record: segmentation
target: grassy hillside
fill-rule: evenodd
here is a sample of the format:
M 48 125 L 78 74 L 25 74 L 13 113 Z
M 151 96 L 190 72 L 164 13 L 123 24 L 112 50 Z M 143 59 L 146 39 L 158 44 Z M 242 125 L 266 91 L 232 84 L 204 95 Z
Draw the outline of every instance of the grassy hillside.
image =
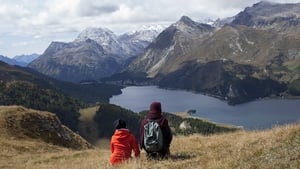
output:
M 94 104 L 97 102 L 108 102 L 109 98 L 114 94 L 118 94 L 122 91 L 120 86 L 101 84 L 77 84 L 55 80 L 33 70 L 16 66 L 11 66 L 0 61 L 0 105 L 21 105 L 28 108 L 45 111 L 54 112 L 64 124 L 74 131 L 77 131 L 79 113 L 79 109 L 86 106 L 88 102 Z
M 134 112 L 116 105 L 103 103 L 98 106 L 101 106 L 97 109 L 93 108 L 82 109 L 87 112 L 81 114 L 80 126 L 84 123 L 88 124 L 89 127 L 81 128 L 85 130 L 79 130 L 79 132 L 84 134 L 89 133 L 93 135 L 91 140 L 87 140 L 94 143 L 95 139 L 92 139 L 97 135 L 93 134 L 97 130 L 98 138 L 110 138 L 114 132 L 114 128 L 113 123 L 116 119 L 120 118 L 126 121 L 128 129 L 137 137 L 139 137 L 139 133 L 141 121 L 145 118 L 147 112 L 145 111 L 137 113 Z M 168 120 L 171 128 L 174 135 L 187 135 L 195 133 L 208 134 L 220 133 L 227 132 L 231 132 L 241 129 L 236 127 L 230 126 L 226 126 L 217 124 L 200 119 L 196 118 L 187 117 L 183 117 L 173 114 L 164 112 L 163 114 Z M 187 127 L 186 129 L 180 129 L 180 124 L 185 123 Z M 85 122 L 86 118 L 92 118 L 91 115 L 93 115 L 93 122 L 89 121 Z M 97 126 L 90 126 L 94 123 Z M 84 137 L 87 139 L 89 137 Z
M 122 86 L 113 85 L 109 84 L 88 83 L 82 84 L 78 84 L 62 81 L 49 77 L 38 72 L 32 69 L 28 68 L 21 67 L 9 65 L 0 61 L 0 82 L 4 84 L 17 81 L 20 82 L 26 82 L 31 84 L 40 88 L 46 89 L 55 90 L 60 92 L 77 98 L 87 103 L 104 102 L 108 102 L 110 97 L 113 95 L 120 94 Z M 1 90 L 0 93 L 1 95 Z
M 114 168 L 127 169 L 146 169 L 150 168 L 165 169 L 184 169 L 188 168 L 207 169 L 228 169 L 237 168 L 248 169 L 261 168 L 284 169 L 293 169 L 300 166 L 300 123 L 297 124 L 277 127 L 267 131 L 251 131 L 253 132 L 240 131 L 232 133 L 211 135 L 207 136 L 197 134 L 188 136 L 175 136 L 171 146 L 171 156 L 169 159 L 160 161 L 148 161 L 145 157 L 143 150 L 140 159 L 133 159 L 121 165 Z M 0 116 L 0 123 L 1 127 L 0 138 L 0 168 L 13 169 L 38 169 L 42 168 L 53 169 L 110 169 L 114 167 L 109 166 L 108 160 L 110 155 L 109 142 L 107 141 L 93 149 L 79 150 L 69 149 L 51 144 L 47 143 L 44 140 L 25 137 L 21 139 L 8 134 L 3 122 L 3 116 Z
M 64 124 L 70 128 L 75 131 L 77 130 L 77 126 L 79 114 L 79 109 L 84 105 L 80 101 L 72 97 L 67 96 L 62 93 L 52 89 L 46 89 L 36 85 L 29 82 L 22 81 L 0 82 L 0 105 L 21 105 L 25 107 L 34 109 L 39 110 L 53 112 L 57 115 L 62 122 Z

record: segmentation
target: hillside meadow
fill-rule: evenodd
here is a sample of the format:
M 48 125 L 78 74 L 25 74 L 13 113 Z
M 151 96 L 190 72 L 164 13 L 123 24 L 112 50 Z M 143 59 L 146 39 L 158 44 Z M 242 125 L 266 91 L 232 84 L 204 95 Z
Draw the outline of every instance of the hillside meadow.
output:
M 232 133 L 222 134 L 218 134 L 207 136 L 200 135 L 180 136 L 174 137 L 171 147 L 171 158 L 159 161 L 148 161 L 143 150 L 140 158 L 130 160 L 119 166 L 111 167 L 108 161 L 110 155 L 109 144 L 109 140 L 101 140 L 95 148 L 86 150 L 72 150 L 49 144 L 39 140 L 29 138 L 19 139 L 9 136 L 3 129 L 0 133 L 0 168 L 7 169 L 102 169 L 111 169 L 115 168 L 126 169 L 145 169 L 149 168 L 166 169 L 184 169 L 188 168 L 207 169 L 230 169 L 234 168 L 247 169 L 263 168 L 278 169 L 295 169 L 300 167 L 300 123 L 296 124 L 276 127 L 271 130 L 265 131 L 240 131 Z

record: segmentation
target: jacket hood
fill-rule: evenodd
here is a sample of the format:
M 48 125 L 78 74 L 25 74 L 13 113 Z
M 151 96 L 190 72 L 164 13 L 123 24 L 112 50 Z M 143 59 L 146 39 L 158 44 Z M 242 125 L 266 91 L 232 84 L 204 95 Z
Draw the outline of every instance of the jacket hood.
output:
M 129 130 L 124 128 L 125 129 L 119 129 L 115 130 L 115 132 L 114 137 L 118 140 L 126 140 L 130 135 L 130 131 Z
M 151 103 L 149 112 L 148 113 L 147 117 L 151 119 L 155 119 L 160 117 L 162 116 L 161 103 L 159 102 L 154 102 L 152 103 Z

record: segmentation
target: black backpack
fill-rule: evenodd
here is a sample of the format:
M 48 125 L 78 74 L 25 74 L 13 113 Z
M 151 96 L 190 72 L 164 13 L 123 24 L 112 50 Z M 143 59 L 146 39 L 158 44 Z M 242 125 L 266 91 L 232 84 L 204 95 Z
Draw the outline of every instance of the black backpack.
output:
M 163 146 L 163 136 L 162 131 L 160 125 L 156 122 L 158 121 L 147 119 L 148 122 L 144 125 L 144 142 L 145 150 L 149 152 L 157 152 L 161 150 L 162 150 Z

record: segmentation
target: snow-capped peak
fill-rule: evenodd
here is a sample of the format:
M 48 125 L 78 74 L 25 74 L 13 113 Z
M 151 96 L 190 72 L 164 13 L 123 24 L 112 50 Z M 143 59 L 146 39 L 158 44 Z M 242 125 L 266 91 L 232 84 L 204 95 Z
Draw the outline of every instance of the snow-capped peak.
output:
M 161 25 L 143 25 L 137 30 L 131 31 L 127 33 L 128 35 L 135 34 L 137 32 L 159 32 L 159 33 L 163 31 L 166 27 L 165 27 Z
M 106 28 L 97 28 L 89 27 L 91 28 L 86 28 L 85 30 L 81 32 L 75 40 L 76 42 L 80 41 L 84 41 L 88 39 L 90 39 L 94 40 L 100 44 L 109 44 L 108 40 L 109 41 L 118 39 L 117 38 L 117 36 L 110 30 Z
M 124 56 L 134 56 L 142 52 L 156 37 L 164 28 L 163 26 L 159 25 L 146 25 L 142 26 L 137 30 L 126 33 L 118 36 L 113 32 L 110 30 L 106 28 L 95 28 L 91 27 L 86 29 L 80 33 L 76 39 L 75 38 L 74 42 L 78 42 L 85 41 L 89 39 L 96 41 L 99 45 L 101 45 L 108 54 L 114 54 L 118 55 L 122 54 Z
M 161 25 L 144 25 L 140 27 L 140 29 L 132 31 L 131 31 L 120 36 L 121 37 L 127 36 L 134 40 L 145 41 L 152 42 L 153 39 L 160 33 L 165 29 L 165 27 Z
M 83 32 L 82 31 L 74 41 L 75 42 L 79 42 L 84 41 L 88 39 L 94 40 L 95 41 L 105 49 L 107 53 L 116 54 L 121 53 L 122 49 L 121 44 L 119 43 L 117 35 L 116 35 L 110 30 L 106 28 L 99 28 L 89 27 L 91 28 L 86 28 Z

